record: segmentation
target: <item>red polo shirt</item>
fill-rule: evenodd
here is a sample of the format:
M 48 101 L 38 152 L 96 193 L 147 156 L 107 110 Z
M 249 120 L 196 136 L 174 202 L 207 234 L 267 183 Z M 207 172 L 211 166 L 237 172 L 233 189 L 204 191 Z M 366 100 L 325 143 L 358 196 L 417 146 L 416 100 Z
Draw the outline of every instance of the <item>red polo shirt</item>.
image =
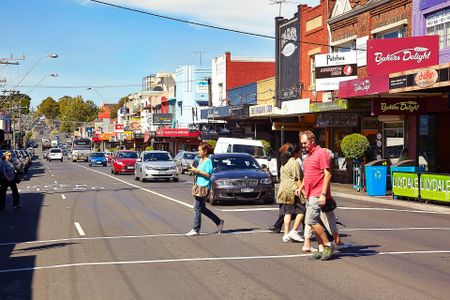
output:
M 330 156 L 326 150 L 317 145 L 317 146 L 313 148 L 311 152 L 308 154 L 303 163 L 304 173 L 304 182 L 305 194 L 306 198 L 313 197 L 320 197 L 322 190 L 324 178 L 324 169 L 330 169 Z M 330 190 L 328 187 L 327 192 L 327 199 L 331 198 Z

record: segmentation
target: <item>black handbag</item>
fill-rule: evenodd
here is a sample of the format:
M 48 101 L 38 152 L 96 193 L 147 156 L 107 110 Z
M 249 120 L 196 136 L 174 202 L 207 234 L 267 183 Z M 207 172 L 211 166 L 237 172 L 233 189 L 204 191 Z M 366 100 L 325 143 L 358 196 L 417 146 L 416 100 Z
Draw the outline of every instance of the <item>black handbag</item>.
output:
M 330 212 L 336 209 L 337 205 L 336 201 L 332 198 L 328 198 L 330 199 L 327 199 L 325 205 L 321 207 L 321 211 L 324 212 Z

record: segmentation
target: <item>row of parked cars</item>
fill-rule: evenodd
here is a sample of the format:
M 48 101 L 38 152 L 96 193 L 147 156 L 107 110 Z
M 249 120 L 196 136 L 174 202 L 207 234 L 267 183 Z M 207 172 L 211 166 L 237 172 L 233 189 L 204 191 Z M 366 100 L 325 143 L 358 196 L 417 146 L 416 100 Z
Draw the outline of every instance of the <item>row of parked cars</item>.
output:
M 212 176 L 211 190 L 208 200 L 213 205 L 219 202 L 230 201 L 261 201 L 268 205 L 274 202 L 274 181 L 270 173 L 261 167 L 254 157 L 245 153 L 225 153 L 223 154 L 211 155 L 214 170 Z M 112 174 L 133 174 L 135 179 L 143 182 L 149 180 L 162 180 L 179 182 L 179 175 L 189 171 L 191 166 L 197 166 L 200 158 L 195 152 L 181 151 L 173 158 L 169 152 L 156 150 L 139 152 L 130 150 L 120 150 L 110 154 L 106 154 L 101 152 L 92 153 L 89 158 L 89 166 L 107 166 L 109 161 Z
M 15 168 L 16 172 L 20 175 L 26 174 L 27 173 L 29 168 L 32 164 L 33 157 L 33 153 L 31 151 L 23 149 L 18 149 L 14 150 L 8 149 L 4 149 L 0 150 L 0 157 L 2 157 L 4 153 L 8 151 L 12 153 L 12 162 Z

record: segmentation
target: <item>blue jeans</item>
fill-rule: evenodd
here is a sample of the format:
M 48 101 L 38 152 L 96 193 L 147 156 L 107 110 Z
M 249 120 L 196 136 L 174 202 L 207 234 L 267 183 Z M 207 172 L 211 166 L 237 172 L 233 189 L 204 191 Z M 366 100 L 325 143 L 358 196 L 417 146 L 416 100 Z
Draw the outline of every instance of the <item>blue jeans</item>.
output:
M 208 195 L 205 197 L 194 197 L 194 224 L 193 229 L 198 232 L 200 232 L 201 226 L 201 214 L 205 215 L 213 221 L 216 225 L 220 225 L 220 218 L 205 206 L 205 201 L 208 196 Z

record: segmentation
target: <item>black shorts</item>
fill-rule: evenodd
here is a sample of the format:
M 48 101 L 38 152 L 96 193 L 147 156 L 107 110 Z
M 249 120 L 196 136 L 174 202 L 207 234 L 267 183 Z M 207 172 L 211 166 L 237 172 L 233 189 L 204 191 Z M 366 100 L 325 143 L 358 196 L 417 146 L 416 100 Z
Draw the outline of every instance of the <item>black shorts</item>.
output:
M 305 214 L 306 208 L 305 204 L 303 204 L 298 201 L 296 201 L 293 205 L 289 204 L 281 204 L 280 207 L 280 215 L 291 214 L 291 215 L 296 214 Z

